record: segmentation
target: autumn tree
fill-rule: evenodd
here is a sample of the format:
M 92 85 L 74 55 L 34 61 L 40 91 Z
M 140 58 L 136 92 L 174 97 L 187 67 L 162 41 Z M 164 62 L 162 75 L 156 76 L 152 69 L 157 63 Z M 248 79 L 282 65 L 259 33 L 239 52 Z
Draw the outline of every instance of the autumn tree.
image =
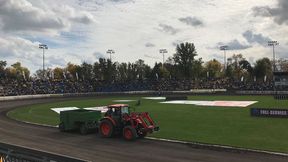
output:
M 279 70 L 281 71 L 288 72 L 288 60 L 284 59 L 279 59 L 277 62 Z
M 79 78 L 78 70 L 79 68 L 79 65 L 73 64 L 69 62 L 66 67 L 65 69 L 69 75 L 70 78 L 76 80 L 77 80 L 77 79 L 76 72 Z
M 16 72 L 16 76 L 17 80 L 20 80 L 25 79 L 25 80 L 30 78 L 30 70 L 29 72 L 28 68 L 24 67 L 23 68 L 20 62 L 17 62 L 13 64 L 12 63 L 11 68 L 14 68 Z
M 64 79 L 63 72 L 64 74 L 64 69 L 60 68 L 61 67 L 56 67 L 53 71 L 54 75 L 54 79 L 59 79 L 60 80 Z
M 246 78 L 252 75 L 253 73 L 253 69 L 250 63 L 244 58 L 242 54 L 234 54 L 232 57 L 228 58 L 228 65 L 225 72 L 227 77 L 232 78 L 236 80 L 240 80 L 241 78 L 245 76 Z
M 205 63 L 205 68 L 206 72 L 210 75 L 208 76 L 212 78 L 216 78 L 220 77 L 221 73 L 222 66 L 220 62 L 215 59 L 211 60 Z

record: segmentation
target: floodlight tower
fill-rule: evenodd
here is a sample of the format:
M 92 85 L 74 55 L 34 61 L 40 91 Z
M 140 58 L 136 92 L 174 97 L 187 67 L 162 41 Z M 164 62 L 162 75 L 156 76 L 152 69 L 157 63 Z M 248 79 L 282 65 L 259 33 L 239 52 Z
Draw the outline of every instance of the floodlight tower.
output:
M 163 54 L 163 61 L 162 66 L 164 66 L 165 56 L 166 53 L 168 53 L 167 49 L 160 49 L 159 52 L 161 54 Z
M 39 44 L 39 48 L 43 50 L 43 80 L 45 77 L 45 50 L 49 49 L 47 48 L 49 47 L 45 44 Z
M 228 50 L 228 46 L 226 45 L 222 46 L 220 46 L 220 50 L 224 51 L 224 70 L 226 70 L 226 50 Z
M 109 54 L 110 54 L 110 60 L 112 63 L 112 59 L 111 55 L 116 53 L 115 52 L 115 51 L 111 49 L 108 49 L 106 53 Z
M 268 46 L 272 46 L 273 50 L 273 70 L 275 73 L 276 69 L 276 65 L 275 52 L 275 46 L 279 45 L 278 41 L 268 41 Z

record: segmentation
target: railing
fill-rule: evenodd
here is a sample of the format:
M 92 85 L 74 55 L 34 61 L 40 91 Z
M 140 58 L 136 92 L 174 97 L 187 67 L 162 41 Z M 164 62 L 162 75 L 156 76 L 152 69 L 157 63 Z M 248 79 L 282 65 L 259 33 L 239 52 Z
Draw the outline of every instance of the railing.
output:
M 36 99 L 43 98 L 62 97 L 68 97 L 95 96 L 102 96 L 121 95 L 171 95 L 175 94 L 176 95 L 180 95 L 203 94 L 211 94 L 224 93 L 227 91 L 224 89 L 205 89 L 207 90 L 199 89 L 192 89 L 194 90 L 186 91 L 137 91 L 117 92 L 101 92 L 81 93 L 75 93 L 55 94 L 48 94 L 30 95 L 10 96 L 0 96 L 0 101 L 20 100 L 27 99 Z
M 70 97 L 101 96 L 122 95 L 174 95 L 184 95 L 213 94 L 218 94 L 223 95 L 227 94 L 238 95 L 269 95 L 282 94 L 280 95 L 288 94 L 288 91 L 228 91 L 225 89 L 193 89 L 189 91 L 140 91 L 120 92 L 101 92 L 81 93 L 74 93 L 56 94 L 52 94 L 32 95 L 12 96 L 0 96 L 0 102 L 3 101 L 30 99 L 50 98 L 57 97 Z
M 282 94 L 280 95 L 288 94 L 288 91 L 235 91 L 236 94 L 247 95 L 273 95 Z
M 28 148 L 2 143 L 0 143 L 0 161 L 3 162 L 85 162 L 85 160 L 78 159 L 66 156 L 60 155 L 55 154 L 37 150 L 35 150 Z

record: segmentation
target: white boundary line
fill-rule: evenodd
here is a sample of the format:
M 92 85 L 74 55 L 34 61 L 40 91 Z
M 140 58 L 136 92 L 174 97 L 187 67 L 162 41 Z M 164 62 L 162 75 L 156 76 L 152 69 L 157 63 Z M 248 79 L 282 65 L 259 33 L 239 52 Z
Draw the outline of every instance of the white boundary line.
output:
M 54 128 L 58 128 L 58 124 L 57 126 L 54 126 L 46 124 L 32 123 L 34 122 L 23 121 L 13 118 L 9 117 L 8 114 L 7 112 L 6 117 L 12 120 L 14 120 L 18 122 L 21 122 L 27 124 L 39 126 L 46 127 Z
M 199 146 L 208 149 L 213 149 L 226 150 L 242 152 L 259 153 L 271 155 L 283 156 L 288 158 L 288 154 L 286 153 L 275 152 L 269 151 L 260 150 L 248 149 L 238 147 L 226 146 L 224 145 L 208 144 L 193 142 L 188 142 L 184 141 L 174 140 L 159 138 L 150 137 L 146 137 L 146 139 L 154 140 L 159 141 L 174 143 L 184 144 L 189 145 Z

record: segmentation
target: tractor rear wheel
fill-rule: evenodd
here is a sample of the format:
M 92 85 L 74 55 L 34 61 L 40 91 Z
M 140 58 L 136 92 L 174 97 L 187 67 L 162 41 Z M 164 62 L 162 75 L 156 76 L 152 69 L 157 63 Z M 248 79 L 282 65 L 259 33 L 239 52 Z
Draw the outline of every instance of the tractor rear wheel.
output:
M 112 136 L 114 132 L 114 127 L 112 123 L 108 120 L 104 120 L 100 122 L 99 127 L 99 131 L 102 137 L 106 137 L 107 138 L 112 137 Z
M 125 126 L 123 130 L 123 136 L 125 140 L 131 141 L 136 139 L 137 138 L 137 134 L 136 129 L 130 126 Z
M 80 125 L 80 132 L 82 135 L 86 135 L 88 133 L 88 129 L 86 125 L 84 123 Z

